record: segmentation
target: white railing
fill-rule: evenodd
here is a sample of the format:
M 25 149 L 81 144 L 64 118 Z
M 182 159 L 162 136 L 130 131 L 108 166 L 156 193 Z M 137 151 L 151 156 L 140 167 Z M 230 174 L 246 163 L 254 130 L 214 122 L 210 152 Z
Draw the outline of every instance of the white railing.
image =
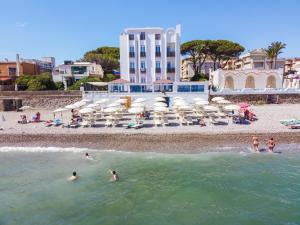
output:
M 250 89 L 247 88 L 243 89 L 238 89 L 234 90 L 230 89 L 222 89 L 210 92 L 211 95 L 236 95 L 253 94 L 300 94 L 300 88 L 287 88 L 275 89 L 271 88 L 259 89 Z

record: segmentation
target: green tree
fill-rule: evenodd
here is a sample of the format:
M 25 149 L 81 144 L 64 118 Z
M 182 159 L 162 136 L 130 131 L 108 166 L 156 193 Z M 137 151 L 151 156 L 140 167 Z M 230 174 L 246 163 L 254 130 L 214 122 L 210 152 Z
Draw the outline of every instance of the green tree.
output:
M 277 60 L 278 56 L 282 53 L 282 50 L 286 48 L 286 44 L 278 41 L 274 42 L 272 42 L 270 46 L 266 49 L 265 50 L 267 54 L 267 56 L 271 61 L 271 70 L 273 67 L 273 62 L 275 70 L 277 65 Z
M 209 52 L 208 49 L 208 41 L 200 40 L 194 40 L 192 41 L 186 42 L 181 45 L 181 54 L 190 58 L 186 59 L 192 62 L 192 67 L 195 75 L 199 75 L 201 70 L 202 65 L 204 64 Z
M 104 73 L 110 73 L 114 70 L 119 70 L 120 66 L 119 61 L 120 55 L 119 48 L 115 47 L 111 47 L 105 46 L 104 47 L 100 47 L 95 50 L 89 51 L 85 53 L 83 58 L 82 61 L 95 62 L 101 65 L 104 71 Z
M 59 81 L 60 82 L 55 82 L 56 89 L 59 90 L 64 90 L 64 86 L 63 82 Z
M 17 81 L 15 81 L 18 86 L 18 89 L 22 91 L 26 90 L 28 87 L 28 82 L 32 79 L 32 75 L 21 75 L 23 76 L 19 76 L 16 80 Z
M 40 91 L 45 90 L 47 89 L 46 85 L 45 85 L 40 81 L 37 79 L 32 79 L 28 82 L 28 86 L 27 90 L 30 91 Z
M 208 42 L 209 54 L 212 59 L 214 63 L 214 70 L 216 70 L 216 66 L 222 64 L 220 63 L 224 62 L 223 66 L 220 68 L 224 68 L 230 59 L 238 57 L 245 49 L 244 47 L 237 43 L 231 41 L 225 40 L 211 40 Z
M 83 78 L 75 82 L 75 83 L 68 87 L 68 90 L 80 90 L 81 84 L 83 84 L 89 82 L 100 82 L 101 80 L 100 78 L 96 77 L 87 77 Z
M 117 79 L 118 77 L 116 75 L 112 74 L 104 74 L 103 79 L 104 82 L 109 82 Z
M 192 81 L 206 81 L 207 79 L 207 78 L 206 74 L 200 73 L 202 74 L 197 74 L 192 77 L 191 80 Z

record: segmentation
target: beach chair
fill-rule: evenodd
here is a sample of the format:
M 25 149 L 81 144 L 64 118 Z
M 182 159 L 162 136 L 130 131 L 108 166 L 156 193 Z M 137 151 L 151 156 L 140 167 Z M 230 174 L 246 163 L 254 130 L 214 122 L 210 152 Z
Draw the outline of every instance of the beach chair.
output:
M 54 119 L 52 123 L 52 125 L 57 127 L 58 126 L 62 125 L 62 123 L 60 119 Z

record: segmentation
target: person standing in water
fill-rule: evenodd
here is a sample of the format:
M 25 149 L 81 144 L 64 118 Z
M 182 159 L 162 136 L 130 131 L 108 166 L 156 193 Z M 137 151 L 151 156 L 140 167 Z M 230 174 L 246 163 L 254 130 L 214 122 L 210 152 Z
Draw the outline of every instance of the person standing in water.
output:
M 273 137 L 271 137 L 268 141 L 267 143 L 268 147 L 268 151 L 271 153 L 273 153 L 275 145 L 275 143 Z
M 74 181 L 78 179 L 78 177 L 76 171 L 74 171 L 72 175 L 72 177 L 71 175 L 68 179 L 68 181 Z
M 93 157 L 88 154 L 90 153 L 85 153 L 85 155 L 86 159 L 91 160 L 93 160 Z
M 253 149 L 254 147 L 255 152 L 259 152 L 259 142 L 258 137 L 254 136 L 252 139 Z
M 113 182 L 117 182 L 119 179 L 119 177 L 117 173 L 116 172 L 116 171 L 109 170 L 112 175 L 112 177 L 111 181 Z

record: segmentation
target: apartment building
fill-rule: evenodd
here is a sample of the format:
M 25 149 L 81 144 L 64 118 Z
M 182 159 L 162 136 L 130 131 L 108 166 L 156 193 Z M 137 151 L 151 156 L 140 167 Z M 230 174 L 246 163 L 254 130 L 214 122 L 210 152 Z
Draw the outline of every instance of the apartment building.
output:
M 285 64 L 285 74 L 295 73 L 300 74 L 300 58 L 298 57 L 294 57 L 296 58 L 286 59 Z
M 265 70 L 275 69 L 284 68 L 285 64 L 285 59 L 277 59 L 276 62 L 272 62 L 272 60 L 267 57 L 267 52 L 263 49 L 256 49 L 240 56 L 239 58 L 228 61 L 227 64 L 222 66 L 225 70 L 246 69 L 251 70 L 255 69 L 254 70 L 258 69 Z
M 170 28 L 166 30 L 162 28 L 133 28 L 125 29 L 123 33 L 120 36 L 120 60 L 121 78 L 129 81 L 132 83 L 152 83 L 161 80 L 168 80 L 174 82 L 180 82 L 180 53 L 181 31 L 181 26 L 177 24 L 176 28 Z
M 182 59 L 181 66 L 181 73 L 180 78 L 181 76 L 181 81 L 190 81 L 191 79 L 195 74 L 193 67 L 193 64 L 189 58 L 184 58 L 186 59 Z M 214 64 L 213 60 L 209 59 L 207 59 L 202 65 L 200 71 L 200 73 L 207 75 L 208 78 L 210 71 L 214 68 Z M 220 65 L 216 65 L 216 69 L 218 69 Z M 200 66 L 199 64 L 198 66 Z
M 38 65 L 40 72 L 41 73 L 50 72 L 50 74 L 55 67 L 55 58 L 53 57 L 43 57 L 40 59 L 27 59 L 23 60 L 31 63 L 34 63 Z
M 53 81 L 58 82 L 60 81 L 64 83 L 65 90 L 66 88 L 71 85 L 75 82 L 83 78 L 92 76 L 95 77 L 103 77 L 104 72 L 101 65 L 94 63 L 86 62 L 82 62 L 64 61 L 64 64 L 62 64 L 55 68 L 52 74 L 53 80 Z

